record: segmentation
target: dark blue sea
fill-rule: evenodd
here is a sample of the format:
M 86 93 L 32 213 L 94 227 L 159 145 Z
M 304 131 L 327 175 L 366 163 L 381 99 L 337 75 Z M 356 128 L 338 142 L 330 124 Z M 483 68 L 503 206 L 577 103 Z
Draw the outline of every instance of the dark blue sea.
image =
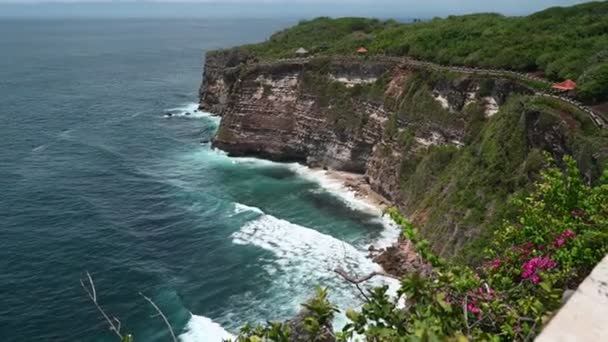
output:
M 395 238 L 397 231 L 384 221 L 376 209 L 367 205 L 326 174 L 295 164 L 279 164 L 252 158 L 231 158 L 202 142 L 212 138 L 220 119 L 208 113 L 195 112 L 206 50 L 265 40 L 271 33 L 293 23 L 285 20 L 126 19 L 114 20 L 53 20 L 6 20 L 0 22 L 0 341 L 118 341 L 79 284 L 88 270 L 94 280 L 99 304 L 110 315 L 120 319 L 123 332 L 133 333 L 136 341 L 169 341 L 169 335 L 161 319 L 139 293 L 149 296 L 162 309 L 181 341 L 221 341 L 247 322 L 287 319 L 295 314 L 317 285 L 329 286 L 332 300 L 342 308 L 359 306 L 356 290 L 336 277 L 331 270 L 339 265 L 358 275 L 379 268 L 366 257 L 368 245 L 385 243 Z M 163 117 L 167 111 L 176 114 L 170 119 Z

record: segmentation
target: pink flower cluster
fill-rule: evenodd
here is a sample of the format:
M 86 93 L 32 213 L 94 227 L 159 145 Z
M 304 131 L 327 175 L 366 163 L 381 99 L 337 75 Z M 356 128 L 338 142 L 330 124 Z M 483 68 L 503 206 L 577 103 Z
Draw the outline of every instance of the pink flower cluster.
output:
M 568 229 L 559 236 L 554 243 L 555 247 L 559 248 L 565 245 L 567 241 L 567 240 L 572 239 L 576 237 L 576 232 L 575 234 L 572 230 Z
M 494 290 L 485 284 L 485 286 L 480 287 L 474 291 L 467 291 L 468 301 L 467 306 L 467 310 L 477 315 L 478 317 L 481 316 L 481 309 L 476 305 L 481 301 L 489 301 L 494 299 Z
M 585 215 L 585 211 L 581 209 L 576 209 L 574 210 L 570 211 L 571 215 L 579 217 L 583 217 Z
M 557 266 L 556 262 L 546 257 L 535 257 L 530 260 L 522 265 L 523 270 L 520 276 L 524 279 L 527 279 L 531 281 L 535 284 L 540 283 L 541 279 L 538 273 L 539 271 L 543 271 Z
M 472 303 L 469 303 L 467 306 L 468 311 L 469 311 L 479 316 L 481 314 L 481 310 Z

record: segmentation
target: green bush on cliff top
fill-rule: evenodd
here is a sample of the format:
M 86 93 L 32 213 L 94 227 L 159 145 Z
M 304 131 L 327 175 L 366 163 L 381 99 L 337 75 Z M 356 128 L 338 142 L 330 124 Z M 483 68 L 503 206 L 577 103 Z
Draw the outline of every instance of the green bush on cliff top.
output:
M 596 99 L 599 94 L 608 94 L 608 85 L 602 81 L 602 72 L 597 69 L 599 65 L 608 61 L 608 2 L 593 2 L 565 8 L 552 8 L 524 17 L 507 17 L 496 14 L 480 14 L 461 16 L 450 16 L 446 18 L 407 24 L 373 19 L 353 18 L 342 18 L 338 19 L 322 18 L 303 22 L 293 27 L 277 33 L 264 43 L 246 46 L 250 51 L 262 58 L 293 57 L 296 49 L 302 46 L 317 55 L 355 55 L 360 45 L 368 48 L 370 55 L 384 54 L 401 56 L 405 55 L 444 64 L 464 65 L 527 71 L 542 71 L 551 79 L 579 79 L 584 74 L 595 81 L 587 81 L 591 99 Z

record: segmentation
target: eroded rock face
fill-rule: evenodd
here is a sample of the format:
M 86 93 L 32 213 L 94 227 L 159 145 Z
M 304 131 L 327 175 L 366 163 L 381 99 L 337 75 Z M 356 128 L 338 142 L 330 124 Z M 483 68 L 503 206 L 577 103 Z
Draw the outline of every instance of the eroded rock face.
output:
M 383 252 L 373 258 L 375 262 L 382 266 L 384 270 L 390 274 L 401 277 L 407 275 L 407 274 L 418 273 L 424 276 L 430 274 L 432 270 L 432 266 L 420 258 L 416 251 L 416 250 L 411 241 L 405 240 L 401 240 L 382 251 Z
M 228 49 L 208 52 L 206 56 L 202 83 L 199 92 L 200 102 L 199 109 L 220 115 L 226 104 L 229 96 L 233 90 L 233 87 L 239 76 L 240 67 L 246 63 L 256 60 L 250 55 L 237 49 Z
M 469 106 L 478 107 L 480 120 L 493 120 L 509 96 L 515 93 L 532 94 L 529 90 L 506 79 L 481 79 L 468 75 L 445 79 L 421 85 L 425 101 L 435 110 L 426 111 L 413 100 L 405 100 L 412 92 L 409 80 L 424 78 L 420 71 L 398 63 L 350 59 L 292 60 L 264 63 L 238 52 L 218 52 L 207 55 L 203 84 L 201 88 L 201 108 L 223 116 L 213 145 L 235 156 L 253 155 L 277 161 L 296 161 L 315 167 L 362 173 L 372 189 L 391 201 L 418 226 L 425 237 L 429 238 L 435 251 L 444 256 L 453 254 L 479 233 L 477 224 L 463 223 L 469 214 L 466 208 L 447 209 L 439 215 L 431 210 L 433 203 L 421 201 L 420 193 L 433 186 L 433 177 L 425 178 L 430 183 L 420 185 L 417 190 L 404 185 L 403 176 L 417 171 L 418 163 L 431 151 L 440 147 L 457 150 L 468 146 L 467 137 L 481 128 L 469 127 L 472 121 Z M 555 151 L 557 157 L 566 152 L 566 133 L 558 122 L 545 127 L 545 120 L 534 113 L 521 113 L 527 136 L 522 136 L 528 146 Z M 360 87 L 371 86 L 382 81 L 380 99 L 366 96 L 344 96 L 338 116 L 333 98 L 339 94 L 324 94 L 319 89 L 340 89 L 344 91 L 355 91 Z M 336 83 L 336 87 L 317 87 L 310 83 L 310 74 L 321 75 L 325 81 Z M 438 193 L 449 194 L 454 183 L 446 183 Z M 491 215 L 494 203 L 486 203 L 487 215 Z M 403 250 L 396 247 L 395 252 Z
M 317 94 L 306 89 L 303 85 L 304 73 L 312 67 L 308 64 L 298 62 L 288 63 L 248 65 L 240 70 L 241 77 L 233 83 L 229 85 L 220 81 L 208 81 L 205 88 L 206 92 L 201 101 L 203 107 L 214 107 L 222 116 L 222 121 L 213 145 L 235 156 L 254 155 L 278 161 L 299 161 L 311 166 L 364 173 L 373 147 L 381 138 L 384 123 L 387 119 L 387 114 L 383 107 L 369 103 L 359 103 L 353 107 L 353 115 L 367 118 L 366 122 L 356 130 L 345 130 L 337 123 L 332 121 L 328 112 L 332 109 L 330 105 L 321 103 Z M 330 63 L 326 67 L 342 78 L 349 80 L 377 78 L 392 66 L 371 64 L 368 68 L 359 63 L 352 63 L 352 68 L 362 74 L 348 73 L 341 64 L 334 65 Z M 216 89 L 220 90 L 214 95 L 206 95 Z M 231 89 L 229 97 L 224 93 L 227 88 Z

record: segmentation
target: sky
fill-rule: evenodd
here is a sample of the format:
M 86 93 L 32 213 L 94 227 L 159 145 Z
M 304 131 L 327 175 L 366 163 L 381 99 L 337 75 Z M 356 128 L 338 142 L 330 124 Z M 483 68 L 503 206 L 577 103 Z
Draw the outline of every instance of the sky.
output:
M 107 17 L 126 17 L 130 18 L 151 17 L 210 17 L 251 18 L 280 17 L 302 19 L 320 16 L 358 16 L 401 19 L 422 18 L 480 12 L 496 12 L 508 15 L 525 15 L 551 6 L 566 6 L 586 2 L 578 0 L 41 0 L 0 0 L 0 17 L 80 17 L 84 18 Z

